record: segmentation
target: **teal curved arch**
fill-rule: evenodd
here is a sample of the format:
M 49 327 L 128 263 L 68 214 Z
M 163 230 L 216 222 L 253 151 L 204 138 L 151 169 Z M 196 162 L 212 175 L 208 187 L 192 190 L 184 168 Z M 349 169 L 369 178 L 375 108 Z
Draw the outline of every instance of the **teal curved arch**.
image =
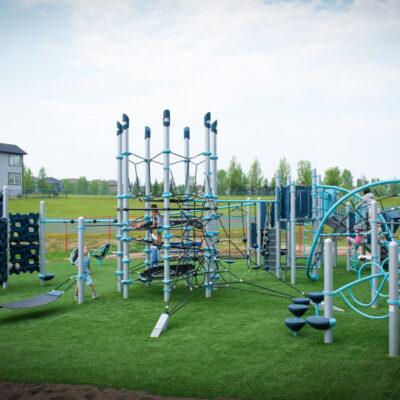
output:
M 334 203 L 331 207 L 326 213 L 322 219 L 316 232 L 315 233 L 311 247 L 310 252 L 307 259 L 306 272 L 307 277 L 311 280 L 316 280 L 318 276 L 311 274 L 311 267 L 313 255 L 323 229 L 325 224 L 329 217 L 331 215 L 335 212 L 338 207 L 346 202 L 350 198 L 354 196 L 361 198 L 361 197 L 358 193 L 367 189 L 370 188 L 382 185 L 393 184 L 400 183 L 400 179 L 394 179 L 390 180 L 380 181 L 370 183 L 357 188 L 351 191 L 349 191 L 342 197 Z M 348 189 L 341 188 L 341 190 L 345 192 Z M 381 220 L 384 221 L 383 217 L 379 216 Z M 318 185 L 321 186 L 328 186 L 326 185 Z M 336 188 L 335 186 L 330 188 Z

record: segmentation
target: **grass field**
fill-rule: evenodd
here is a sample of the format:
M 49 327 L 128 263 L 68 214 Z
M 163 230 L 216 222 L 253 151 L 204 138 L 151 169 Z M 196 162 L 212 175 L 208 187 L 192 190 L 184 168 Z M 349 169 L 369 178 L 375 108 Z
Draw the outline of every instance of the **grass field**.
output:
M 218 289 L 209 300 L 201 294 L 195 300 L 171 317 L 169 329 L 158 339 L 151 339 L 149 335 L 163 309 L 161 287 L 157 284 L 147 287 L 137 282 L 131 288 L 131 297 L 124 301 L 117 292 L 114 275 L 115 261 L 108 259 L 102 268 L 93 265 L 93 276 L 100 295 L 100 299 L 92 300 L 87 293 L 85 304 L 78 306 L 73 297 L 73 288 L 55 303 L 35 310 L 18 311 L 0 310 L 0 339 L 1 347 L 0 379 L 18 382 L 77 383 L 145 391 L 161 395 L 182 397 L 187 396 L 206 398 L 279 399 L 337 398 L 344 399 L 394 399 L 400 396 L 400 360 L 390 359 L 386 356 L 388 349 L 388 322 L 367 320 L 347 310 L 343 313 L 336 313 L 337 325 L 334 329 L 334 344 L 323 345 L 323 333 L 306 326 L 299 337 L 292 337 L 282 322 L 290 314 L 287 310 L 289 300 L 228 289 Z M 46 288 L 40 286 L 36 275 L 10 276 L 10 289 L 0 292 L 0 304 L 42 293 L 58 284 L 76 271 L 66 260 L 67 253 L 60 251 L 49 252 L 47 269 L 57 276 Z M 74 217 L 78 214 L 107 215 L 115 209 L 115 198 L 95 198 L 97 208 L 93 209 L 93 199 L 73 198 L 47 200 L 48 216 Z M 247 271 L 243 264 L 238 263 L 233 268 L 243 279 L 296 295 L 265 272 Z M 322 289 L 322 282 L 307 282 L 303 269 L 298 271 L 298 288 L 307 291 Z M 344 260 L 340 260 L 340 266 L 335 272 L 335 287 L 352 280 L 354 276 L 344 271 Z M 12 200 L 11 211 L 28 211 L 38 200 Z M 173 295 L 174 302 L 188 293 L 182 284 Z M 345 307 L 338 298 L 335 305 Z M 381 310 L 388 307 L 382 301 Z

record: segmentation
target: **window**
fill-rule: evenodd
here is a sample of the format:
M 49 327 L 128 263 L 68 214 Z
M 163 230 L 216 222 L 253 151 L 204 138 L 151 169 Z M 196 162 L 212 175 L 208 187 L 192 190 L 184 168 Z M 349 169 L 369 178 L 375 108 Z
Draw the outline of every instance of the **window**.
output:
M 12 166 L 22 167 L 22 156 L 20 155 L 9 155 L 9 165 Z
M 22 174 L 18 173 L 8 173 L 8 185 L 17 185 L 21 186 L 22 182 Z

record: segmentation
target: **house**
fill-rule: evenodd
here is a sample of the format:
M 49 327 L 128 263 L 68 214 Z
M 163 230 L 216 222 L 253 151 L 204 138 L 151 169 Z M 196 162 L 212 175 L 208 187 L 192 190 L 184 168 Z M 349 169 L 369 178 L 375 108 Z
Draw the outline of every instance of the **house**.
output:
M 109 194 L 117 194 L 117 181 L 115 180 L 108 180 L 108 182 Z
M 23 163 L 23 158 L 27 153 L 17 146 L 17 145 L 0 143 L 0 191 L 3 186 L 8 186 L 10 196 L 20 196 L 22 193 L 23 187 L 22 189 Z
M 62 181 L 52 177 L 46 177 L 45 180 L 48 186 L 50 192 L 57 193 L 65 192 L 64 191 L 64 185 Z

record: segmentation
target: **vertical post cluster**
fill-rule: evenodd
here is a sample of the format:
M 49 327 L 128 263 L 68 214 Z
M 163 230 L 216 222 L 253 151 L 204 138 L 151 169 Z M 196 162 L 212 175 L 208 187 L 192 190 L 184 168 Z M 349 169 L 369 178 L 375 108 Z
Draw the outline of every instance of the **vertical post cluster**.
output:
M 121 123 L 117 121 L 117 157 L 116 155 L 117 163 L 117 229 L 116 235 L 117 243 L 117 271 L 115 272 L 117 279 L 117 289 L 120 293 L 122 289 L 122 284 L 121 284 L 123 272 L 123 247 L 122 243 L 123 234 L 122 236 L 123 220 L 123 177 L 122 170 L 123 172 L 122 163 L 123 158 L 122 135 L 123 131 Z
M 151 129 L 146 126 L 145 129 L 145 182 L 145 205 L 146 211 L 144 217 L 144 221 L 147 223 L 151 221 L 150 211 L 151 191 L 151 164 L 150 149 Z M 145 251 L 145 264 L 146 268 L 149 268 L 150 262 L 150 245 L 146 243 L 144 253 Z M 151 240 L 151 231 L 147 227 L 145 237 L 147 242 Z
M 351 204 L 350 202 L 346 202 L 346 226 L 347 234 L 350 235 L 351 225 L 350 217 L 351 209 Z M 346 249 L 346 270 L 349 272 L 351 269 L 351 256 L 352 248 L 349 242 Z
M 122 164 L 122 177 L 123 183 L 122 204 L 123 208 L 122 217 L 122 246 L 123 256 L 122 260 L 123 268 L 123 278 L 121 282 L 122 286 L 123 298 L 125 299 L 129 298 L 129 286 L 132 282 L 130 278 L 129 266 L 130 262 L 129 243 L 131 239 L 129 233 L 130 229 L 129 218 L 129 200 L 131 197 L 130 191 L 129 168 L 129 119 L 127 115 L 123 113 L 122 138 L 122 157 L 123 155 Z
M 251 251 L 252 237 L 251 233 L 250 216 L 251 208 L 250 201 L 250 197 L 247 197 L 246 202 L 247 200 L 246 211 L 246 234 L 247 238 L 246 247 L 247 261 L 247 265 L 248 269 L 250 268 Z
M 281 244 L 280 221 L 280 200 L 281 194 L 280 196 L 281 189 L 280 187 L 281 183 L 281 179 L 278 172 L 275 177 L 276 182 L 275 193 L 276 202 L 275 205 L 275 219 L 276 241 L 276 267 L 275 265 L 276 273 L 276 277 L 279 278 L 281 277 Z
M 164 301 L 167 308 L 168 306 L 171 291 L 170 286 L 171 281 L 170 276 L 170 261 L 171 257 L 170 252 L 170 239 L 174 236 L 171 234 L 170 217 L 170 200 L 171 196 L 170 187 L 170 152 L 171 154 L 170 145 L 170 110 L 164 110 L 163 117 L 163 126 L 164 130 L 163 139 L 163 176 L 164 178 L 163 195 L 164 214 L 162 230 L 163 228 L 163 240 L 164 242 L 163 247 L 164 277 L 163 281 L 164 287 Z
M 42 285 L 44 285 L 44 280 L 46 273 L 46 223 L 45 218 L 46 220 L 45 209 L 45 202 L 40 200 L 40 204 L 39 227 L 39 233 L 40 243 L 39 252 L 40 268 L 39 277 Z

